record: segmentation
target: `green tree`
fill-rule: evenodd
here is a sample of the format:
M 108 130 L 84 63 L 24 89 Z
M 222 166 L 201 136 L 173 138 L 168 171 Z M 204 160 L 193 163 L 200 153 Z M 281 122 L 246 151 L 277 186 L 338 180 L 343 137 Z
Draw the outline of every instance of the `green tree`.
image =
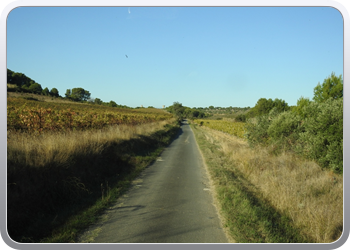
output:
M 102 105 L 103 103 L 103 101 L 101 99 L 97 98 L 95 98 L 94 101 L 95 104 Z
M 30 85 L 28 89 L 29 90 L 33 93 L 42 93 L 42 89 L 41 85 L 37 83 L 34 83 Z
M 272 99 L 260 98 L 254 107 L 249 111 L 248 115 L 251 117 L 257 116 L 265 114 L 268 114 L 270 110 L 274 107 L 274 103 Z
M 46 95 L 47 97 L 50 93 L 49 90 L 46 86 L 46 88 L 42 90 L 42 94 Z
M 278 99 L 276 98 L 273 102 L 273 107 L 275 107 L 276 108 L 278 112 L 288 111 L 289 110 L 289 106 L 288 105 L 284 100 L 280 99 Z
M 7 83 L 15 84 L 13 81 L 12 76 L 14 73 L 12 70 L 7 69 Z
M 314 89 L 314 95 L 313 100 L 318 103 L 323 102 L 329 98 L 338 99 L 342 97 L 343 97 L 343 82 L 342 75 L 338 76 L 340 77 L 335 76 L 335 72 L 332 72 L 331 76 L 325 79 L 321 86 L 320 82 Z
M 297 104 L 294 108 L 293 106 L 292 112 L 296 113 L 297 114 L 302 118 L 306 118 L 306 113 L 304 107 L 308 106 L 311 102 L 309 99 L 310 98 L 305 98 L 302 96 L 297 100 Z
M 253 117 L 261 115 L 265 115 L 269 113 L 274 107 L 275 109 L 274 113 L 275 112 L 281 112 L 286 111 L 290 109 L 288 105 L 285 101 L 281 99 L 277 99 L 273 100 L 270 98 L 268 99 L 264 98 L 260 98 L 256 104 L 247 114 L 248 117 Z
M 57 89 L 56 88 L 52 88 L 50 92 L 50 95 L 57 97 L 59 97 L 59 93 Z
M 118 105 L 115 101 L 111 100 L 108 104 L 108 106 L 113 107 L 117 107 Z
M 342 173 L 343 169 L 343 98 L 335 99 L 329 98 L 322 103 L 312 102 L 308 105 L 304 107 L 304 109 L 307 115 L 304 124 L 305 132 L 300 133 L 300 142 L 303 148 L 303 153 L 308 157 L 318 162 L 322 167 L 329 168 L 336 172 Z
M 72 92 L 71 96 L 74 97 L 72 98 L 78 101 L 85 101 L 89 99 L 91 95 L 88 91 L 82 88 L 74 88 L 73 87 Z
M 68 89 L 67 90 L 65 96 L 66 94 L 66 97 L 74 101 L 87 101 L 90 97 L 91 94 L 86 90 L 82 88 L 73 88 L 72 90 Z
M 65 95 L 66 98 L 70 98 L 71 96 L 71 89 L 67 89 Z

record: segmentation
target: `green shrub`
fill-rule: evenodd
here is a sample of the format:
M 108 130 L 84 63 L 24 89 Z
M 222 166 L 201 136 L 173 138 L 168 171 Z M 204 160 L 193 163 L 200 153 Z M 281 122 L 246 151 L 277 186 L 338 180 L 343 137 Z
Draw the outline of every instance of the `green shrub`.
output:
M 278 115 L 272 120 L 270 125 L 267 130 L 267 133 L 271 140 L 271 142 L 275 142 L 280 140 L 282 139 L 288 142 L 289 145 L 292 146 L 295 144 L 299 136 L 299 132 L 302 132 L 301 117 L 294 113 L 290 111 L 286 111 L 286 112 L 281 113 Z
M 296 106 L 292 108 L 292 111 L 300 116 L 301 116 L 301 118 L 305 119 L 306 117 L 305 111 L 304 107 L 310 104 L 311 102 L 308 98 L 304 98 L 303 96 L 301 97 L 297 100 L 297 104 Z
M 290 111 L 279 113 L 273 117 L 267 130 L 268 137 L 268 145 L 272 146 L 268 148 L 272 154 L 278 154 L 285 151 L 295 150 L 299 136 L 299 134 L 303 129 L 303 128 L 300 116 L 299 116 L 294 113 Z
M 343 98 L 337 99 L 331 99 L 331 98 L 321 103 L 313 102 L 303 108 L 306 115 L 306 118 L 304 124 L 305 132 L 300 133 L 299 141 L 303 150 L 303 154 L 309 158 L 317 161 L 322 167 L 329 168 L 336 172 L 342 173 L 343 169 Z
M 247 125 L 246 127 L 247 131 L 245 135 L 248 141 L 250 146 L 254 146 L 258 144 L 266 144 L 269 137 L 267 133 L 267 130 L 270 125 L 270 120 L 268 115 L 262 115 L 256 117 L 252 119 L 248 119 L 247 121 Z
M 246 122 L 246 115 L 244 114 L 240 114 L 235 117 L 235 121 L 240 122 Z
M 261 115 L 254 118 L 247 119 L 247 123 L 246 128 L 247 132 L 245 135 L 250 145 L 253 146 L 257 144 L 261 144 L 265 145 L 268 144 L 269 135 L 268 135 L 267 131 L 270 125 L 272 120 L 278 113 L 276 108 L 274 108 L 266 115 Z

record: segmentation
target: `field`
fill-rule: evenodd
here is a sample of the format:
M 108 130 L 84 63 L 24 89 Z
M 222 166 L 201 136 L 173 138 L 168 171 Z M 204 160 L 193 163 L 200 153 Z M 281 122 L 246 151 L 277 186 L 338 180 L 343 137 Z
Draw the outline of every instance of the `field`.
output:
M 7 130 L 10 131 L 34 132 L 39 133 L 46 131 L 86 130 L 87 129 L 101 129 L 108 126 L 124 124 L 129 125 L 137 125 L 159 121 L 170 119 L 173 116 L 161 110 L 153 109 L 144 109 L 136 110 L 119 108 L 103 107 L 96 105 L 75 105 L 64 103 L 58 103 L 54 105 L 50 103 L 24 99 L 20 98 L 8 98 L 7 113 Z
M 194 122 L 200 125 L 213 129 L 232 135 L 242 138 L 244 138 L 245 130 L 245 123 L 241 122 L 235 122 L 228 120 L 211 120 L 207 119 L 203 120 L 199 119 L 195 119 Z
M 114 201 L 127 189 L 129 184 L 150 162 L 154 161 L 164 147 L 168 145 L 177 133 L 178 127 L 172 115 L 162 110 L 154 109 L 137 109 L 119 108 L 88 104 L 38 101 L 40 97 L 33 96 L 26 99 L 9 97 L 7 109 L 8 113 L 7 142 L 7 219 L 8 233 L 13 240 L 20 242 L 74 242 L 78 233 L 93 222 L 100 212 L 107 207 Z

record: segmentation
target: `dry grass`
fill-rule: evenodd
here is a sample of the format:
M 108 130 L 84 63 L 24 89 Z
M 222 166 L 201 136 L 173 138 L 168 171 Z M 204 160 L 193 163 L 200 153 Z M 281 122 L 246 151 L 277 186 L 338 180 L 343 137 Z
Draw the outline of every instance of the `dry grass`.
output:
M 34 136 L 30 134 L 22 133 L 12 133 L 8 132 L 7 147 L 7 159 L 13 162 L 20 162 L 27 166 L 33 166 L 37 167 L 46 166 L 48 163 L 53 162 L 63 165 L 68 161 L 71 155 L 86 154 L 99 154 L 109 142 L 114 142 L 120 140 L 128 140 L 143 135 L 148 135 L 163 128 L 165 124 L 170 124 L 174 119 L 146 124 L 135 126 L 122 125 L 114 126 L 101 130 L 81 131 L 77 131 L 62 133 L 44 133 L 40 135 Z
M 40 101 L 48 102 L 61 103 L 67 103 L 78 104 L 82 104 L 84 103 L 75 102 L 60 98 L 48 96 L 35 94 L 31 93 L 10 92 L 7 92 L 7 97 L 14 98 L 32 98 L 36 99 Z
M 98 217 L 99 213 L 108 207 L 110 203 L 115 201 L 128 187 L 130 183 L 150 162 L 154 161 L 164 147 L 169 144 L 178 131 L 178 126 L 174 126 L 174 119 L 171 120 L 134 126 L 120 125 L 99 130 L 46 133 L 39 135 L 22 133 L 8 132 L 7 155 L 7 223 L 8 233 L 13 240 L 20 242 L 74 242 L 77 233 L 95 221 Z
M 267 148 L 249 148 L 248 144 L 242 139 L 225 134 L 221 132 L 204 128 L 207 140 L 218 145 L 220 149 L 232 163 L 232 172 L 235 168 L 243 173 L 244 177 L 256 187 L 261 193 L 264 198 L 270 202 L 274 208 L 288 215 L 292 220 L 296 227 L 301 228 L 301 233 L 309 238 L 312 238 L 315 242 L 324 243 L 334 242 L 341 236 L 343 227 L 343 181 L 342 176 L 336 175 L 331 172 L 322 170 L 315 162 L 303 160 L 292 154 L 284 153 L 278 156 L 272 156 L 269 152 Z

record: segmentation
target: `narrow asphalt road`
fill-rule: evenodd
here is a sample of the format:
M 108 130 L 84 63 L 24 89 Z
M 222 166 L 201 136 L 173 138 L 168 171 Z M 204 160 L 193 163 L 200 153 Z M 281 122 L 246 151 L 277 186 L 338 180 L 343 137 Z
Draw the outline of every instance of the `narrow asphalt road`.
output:
M 131 189 L 112 207 L 106 212 L 105 220 L 92 230 L 95 234 L 92 243 L 228 243 L 227 239 L 221 226 L 211 193 L 205 168 L 192 131 L 189 125 L 184 121 L 178 137 L 167 147 L 156 161 L 142 172 L 140 176 L 134 181 Z

